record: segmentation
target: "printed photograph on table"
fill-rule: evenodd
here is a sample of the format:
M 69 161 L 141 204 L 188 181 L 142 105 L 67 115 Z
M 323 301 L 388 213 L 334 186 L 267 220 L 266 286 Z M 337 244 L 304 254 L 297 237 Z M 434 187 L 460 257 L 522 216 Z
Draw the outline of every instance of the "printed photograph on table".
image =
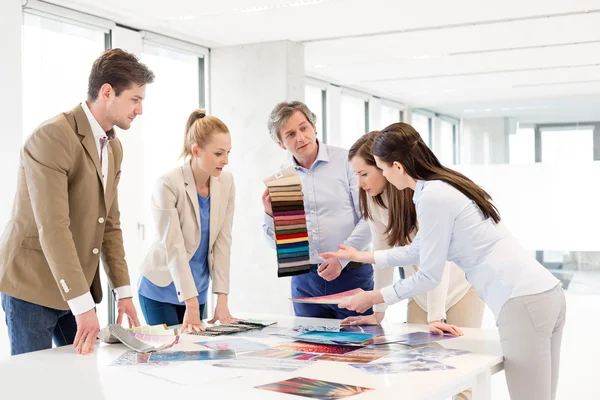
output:
M 314 360 L 317 361 L 330 361 L 334 362 L 355 363 L 369 363 L 383 357 L 383 354 L 358 354 L 354 352 L 350 352 L 348 353 L 339 355 L 335 354 L 325 354 L 317 356 Z
M 404 340 L 399 341 L 406 345 L 413 346 L 445 340 L 456 338 L 457 336 L 446 334 L 441 335 L 428 332 L 414 332 L 404 335 Z
M 307 332 L 300 335 L 296 336 L 295 340 L 304 342 L 315 343 L 337 345 L 364 346 L 364 343 L 374 336 L 370 334 L 347 332 L 314 332 Z
M 133 351 L 127 351 L 119 356 L 119 357 L 111 362 L 110 366 L 125 366 L 132 365 L 149 364 L 149 358 L 152 353 L 140 353 Z
M 236 352 L 232 350 L 202 350 L 200 351 L 185 351 L 163 352 L 158 352 L 152 353 L 149 359 L 149 363 L 162 362 L 198 361 L 216 360 L 236 358 Z
M 319 304 L 328 304 L 332 305 L 337 304 L 341 304 L 345 302 L 350 300 L 353 296 L 364 291 L 360 288 L 355 289 L 330 295 L 325 296 L 321 296 L 300 298 L 289 298 L 294 302 L 302 303 Z
M 212 365 L 216 367 L 250 369 L 261 370 L 284 371 L 289 372 L 298 370 L 299 369 L 311 365 L 313 361 L 300 359 L 273 358 L 253 357 L 239 357 L 241 358 L 220 361 Z
M 327 354 L 344 354 L 356 350 L 356 346 L 347 346 L 331 345 L 319 344 L 300 342 L 293 342 L 279 345 L 272 347 L 274 349 L 308 353 Z
M 362 364 L 358 363 L 349 365 L 360 370 L 373 374 L 390 374 L 412 372 L 425 372 L 430 371 L 451 370 L 456 368 L 454 367 L 434 360 L 418 359 L 406 360 L 391 362 L 380 363 Z
M 295 351 L 280 350 L 272 348 L 272 349 L 265 350 L 248 353 L 244 353 L 243 358 L 250 357 L 275 358 L 282 359 L 286 359 L 307 360 L 312 359 L 318 356 L 318 354 L 312 353 L 295 352 Z
M 370 348 L 366 347 L 362 347 L 350 353 L 345 353 L 348 355 L 372 356 L 375 356 L 384 357 L 393 353 L 395 351 L 378 347 Z
M 196 342 L 196 344 L 215 350 L 233 350 L 237 353 L 263 350 L 270 348 L 267 345 L 244 339 L 240 338 L 234 339 L 227 339 L 210 341 L 206 341 Z
M 369 339 L 365 340 L 364 345 L 381 345 L 393 343 L 399 343 L 404 342 L 408 339 L 406 334 L 398 334 L 394 335 L 388 334 L 389 335 L 373 337 Z
M 339 332 L 346 332 L 365 333 L 370 334 L 374 336 L 384 336 L 386 332 L 381 325 L 341 325 Z
M 298 326 L 294 326 L 293 330 L 300 333 L 311 332 L 340 332 L 340 327 L 338 326 L 313 325 L 296 325 Z
M 333 400 L 353 396 L 362 393 L 374 390 L 373 388 L 369 388 L 314 379 L 299 377 L 286 380 L 264 385 L 256 386 L 257 389 L 267 390 L 281 393 L 285 393 L 300 396 L 319 399 L 329 399 Z
M 414 359 L 419 358 L 431 360 L 441 360 L 448 358 L 472 353 L 470 351 L 446 348 L 439 346 L 432 347 L 426 346 L 428 347 L 421 347 L 394 353 L 386 357 L 386 359 Z

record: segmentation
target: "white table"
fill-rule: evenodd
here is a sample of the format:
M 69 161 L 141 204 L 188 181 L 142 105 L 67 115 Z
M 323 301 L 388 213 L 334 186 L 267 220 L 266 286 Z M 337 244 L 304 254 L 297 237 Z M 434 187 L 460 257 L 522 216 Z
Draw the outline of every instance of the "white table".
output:
M 99 344 L 94 355 L 78 356 L 70 346 L 11 357 L 0 364 L 0 392 L 2 398 L 81 400 L 122 399 L 140 396 L 144 398 L 186 400 L 213 395 L 226 398 L 261 399 L 294 399 L 289 395 L 257 389 L 253 387 L 299 376 L 367 387 L 376 389 L 359 395 L 361 399 L 399 398 L 404 399 L 446 399 L 468 388 L 473 388 L 473 400 L 490 400 L 490 376 L 504 368 L 497 331 L 474 329 L 464 329 L 465 336 L 439 342 L 444 347 L 468 350 L 474 353 L 446 359 L 442 361 L 457 368 L 452 370 L 376 375 L 363 372 L 340 362 L 319 361 L 293 372 L 254 370 L 207 367 L 214 361 L 173 363 L 167 366 L 110 366 L 110 362 L 129 349 L 120 344 Z M 208 368 L 212 370 L 221 369 L 225 375 L 235 372 L 242 376 L 209 384 L 193 384 L 183 385 L 149 375 L 149 369 L 175 367 L 185 369 L 185 374 L 191 376 L 199 375 Z M 241 317 L 277 320 L 280 327 L 293 327 L 299 324 L 337 326 L 339 322 L 335 320 L 252 314 Z M 199 341 L 223 339 L 226 335 L 216 338 L 182 335 L 180 341 L 172 350 L 199 350 L 203 348 L 194 343 Z M 402 324 L 394 326 L 394 331 L 409 332 L 428 330 L 426 326 Z M 285 341 L 278 337 L 261 338 L 253 337 L 248 340 L 274 345 Z M 244 337 L 236 334 L 235 338 Z

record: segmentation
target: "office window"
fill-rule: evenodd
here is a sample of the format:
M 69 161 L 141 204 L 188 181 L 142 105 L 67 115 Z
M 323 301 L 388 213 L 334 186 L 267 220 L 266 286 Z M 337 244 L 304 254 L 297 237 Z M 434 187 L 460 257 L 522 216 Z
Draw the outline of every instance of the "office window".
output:
M 32 14 L 24 13 L 23 26 L 23 134 L 25 138 L 42 122 L 57 114 L 71 109 L 86 99 L 88 78 L 93 61 L 106 49 L 108 31 L 94 28 L 89 28 Z
M 575 126 L 564 128 L 540 128 L 541 134 L 541 147 L 542 151 L 541 158 L 542 163 L 549 163 L 558 164 L 588 162 L 593 161 L 593 129 L 584 127 L 579 128 Z
M 382 103 L 381 108 L 381 129 L 385 128 L 391 124 L 398 122 L 402 122 L 402 112 L 399 108 L 393 107 Z
M 456 164 L 455 153 L 455 148 L 456 150 L 455 141 L 455 125 L 452 123 L 441 119 L 440 124 L 440 148 L 438 156 L 442 164 Z
M 514 164 L 526 164 L 535 163 L 535 131 L 533 127 L 518 127 L 515 133 L 509 135 L 509 163 Z
M 326 110 L 325 106 L 326 92 L 327 91 L 315 86 L 307 85 L 305 87 L 305 103 L 314 114 L 316 114 L 317 118 L 316 130 L 319 141 L 326 143 L 326 134 L 325 130 L 326 114 L 325 115 Z
M 366 121 L 365 119 L 366 101 L 360 98 L 342 93 L 341 100 L 341 147 L 348 149 L 353 145 L 356 140 L 366 133 Z
M 412 112 L 412 125 L 417 131 L 421 136 L 425 143 L 431 148 L 431 118 L 425 115 L 416 112 Z

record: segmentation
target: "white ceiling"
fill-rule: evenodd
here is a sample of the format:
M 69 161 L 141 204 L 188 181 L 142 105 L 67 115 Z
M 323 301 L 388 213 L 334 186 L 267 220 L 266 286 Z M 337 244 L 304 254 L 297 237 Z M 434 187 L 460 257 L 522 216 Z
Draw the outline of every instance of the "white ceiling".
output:
M 600 0 L 508 0 L 492 2 L 477 0 L 423 0 L 416 2 L 389 0 L 226 0 L 211 1 L 183 0 L 166 2 L 157 0 L 50 0 L 53 3 L 114 20 L 121 24 L 182 38 L 210 47 L 226 46 L 277 40 L 291 40 L 305 43 L 306 75 L 440 112 L 468 118 L 494 116 L 511 116 L 524 120 L 528 118 L 600 120 Z

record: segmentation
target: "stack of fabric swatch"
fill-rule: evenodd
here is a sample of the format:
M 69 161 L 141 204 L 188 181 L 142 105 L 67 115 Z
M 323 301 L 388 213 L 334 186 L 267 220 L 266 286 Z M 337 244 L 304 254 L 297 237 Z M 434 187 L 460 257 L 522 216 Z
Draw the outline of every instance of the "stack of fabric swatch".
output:
M 301 180 L 293 167 L 289 167 L 265 180 L 270 196 L 273 211 L 278 265 L 278 277 L 292 276 L 309 272 L 309 246 L 302 190 Z

